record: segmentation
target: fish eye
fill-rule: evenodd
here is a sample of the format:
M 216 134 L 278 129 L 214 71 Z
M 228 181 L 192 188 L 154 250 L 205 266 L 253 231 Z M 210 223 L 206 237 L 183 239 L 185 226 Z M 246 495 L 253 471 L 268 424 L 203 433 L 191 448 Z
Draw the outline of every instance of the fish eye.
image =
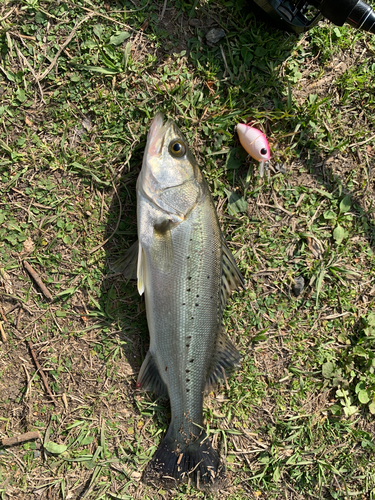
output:
M 181 139 L 173 139 L 169 145 L 169 151 L 172 156 L 179 158 L 185 155 L 186 151 L 186 147 L 184 143 L 183 143 Z
M 262 155 L 266 155 L 267 153 L 267 149 L 266 148 L 262 148 L 260 151 L 260 152 Z

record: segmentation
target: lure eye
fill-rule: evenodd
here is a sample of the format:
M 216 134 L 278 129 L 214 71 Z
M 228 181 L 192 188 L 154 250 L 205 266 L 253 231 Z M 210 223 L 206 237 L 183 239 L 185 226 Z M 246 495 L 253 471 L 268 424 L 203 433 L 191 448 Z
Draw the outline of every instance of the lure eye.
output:
M 267 149 L 266 148 L 262 148 L 260 151 L 260 152 L 262 155 L 266 155 L 267 153 Z
M 173 139 L 169 145 L 169 151 L 172 156 L 179 158 L 185 155 L 186 151 L 186 147 L 184 143 L 183 143 L 181 139 Z

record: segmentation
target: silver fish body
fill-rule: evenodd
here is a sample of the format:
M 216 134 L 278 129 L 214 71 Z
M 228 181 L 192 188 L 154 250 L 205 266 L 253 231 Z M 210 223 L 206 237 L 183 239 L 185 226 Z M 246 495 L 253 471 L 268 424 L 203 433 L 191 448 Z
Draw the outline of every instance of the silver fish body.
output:
M 150 338 L 150 347 L 138 378 L 138 387 L 169 397 L 171 408 L 171 424 L 164 439 L 145 472 L 145 480 L 167 484 L 184 481 L 190 478 L 201 488 L 218 488 L 224 477 L 223 467 L 217 454 L 211 446 L 203 429 L 203 397 L 205 389 L 211 386 L 239 364 L 239 354 L 222 330 L 222 315 L 226 300 L 231 290 L 243 284 L 242 277 L 223 239 L 210 192 L 181 132 L 171 119 L 163 125 L 163 115 L 157 114 L 150 127 L 142 168 L 137 184 L 138 247 L 137 264 L 138 291 L 145 294 L 146 311 Z

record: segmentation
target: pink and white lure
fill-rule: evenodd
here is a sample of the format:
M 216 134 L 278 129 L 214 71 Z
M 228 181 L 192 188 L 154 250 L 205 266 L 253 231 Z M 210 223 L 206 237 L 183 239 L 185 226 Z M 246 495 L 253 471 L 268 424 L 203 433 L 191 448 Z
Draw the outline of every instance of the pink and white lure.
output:
M 253 127 L 240 123 L 236 127 L 240 142 L 243 147 L 249 155 L 259 162 L 259 169 L 260 177 L 263 177 L 265 168 L 268 173 L 268 165 L 270 158 L 270 148 L 266 136 L 259 130 Z

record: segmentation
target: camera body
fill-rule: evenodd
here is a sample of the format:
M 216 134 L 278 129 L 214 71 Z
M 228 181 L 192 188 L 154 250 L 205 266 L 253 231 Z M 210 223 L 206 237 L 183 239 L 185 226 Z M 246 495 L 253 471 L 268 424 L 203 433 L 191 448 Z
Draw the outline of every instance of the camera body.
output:
M 280 27 L 285 29 L 294 31 L 298 33 L 307 31 L 317 24 L 324 16 L 336 25 L 340 26 L 347 23 L 356 28 L 375 33 L 375 12 L 368 4 L 361 0 L 248 0 L 255 6 L 256 10 L 265 16 L 270 19 Z

